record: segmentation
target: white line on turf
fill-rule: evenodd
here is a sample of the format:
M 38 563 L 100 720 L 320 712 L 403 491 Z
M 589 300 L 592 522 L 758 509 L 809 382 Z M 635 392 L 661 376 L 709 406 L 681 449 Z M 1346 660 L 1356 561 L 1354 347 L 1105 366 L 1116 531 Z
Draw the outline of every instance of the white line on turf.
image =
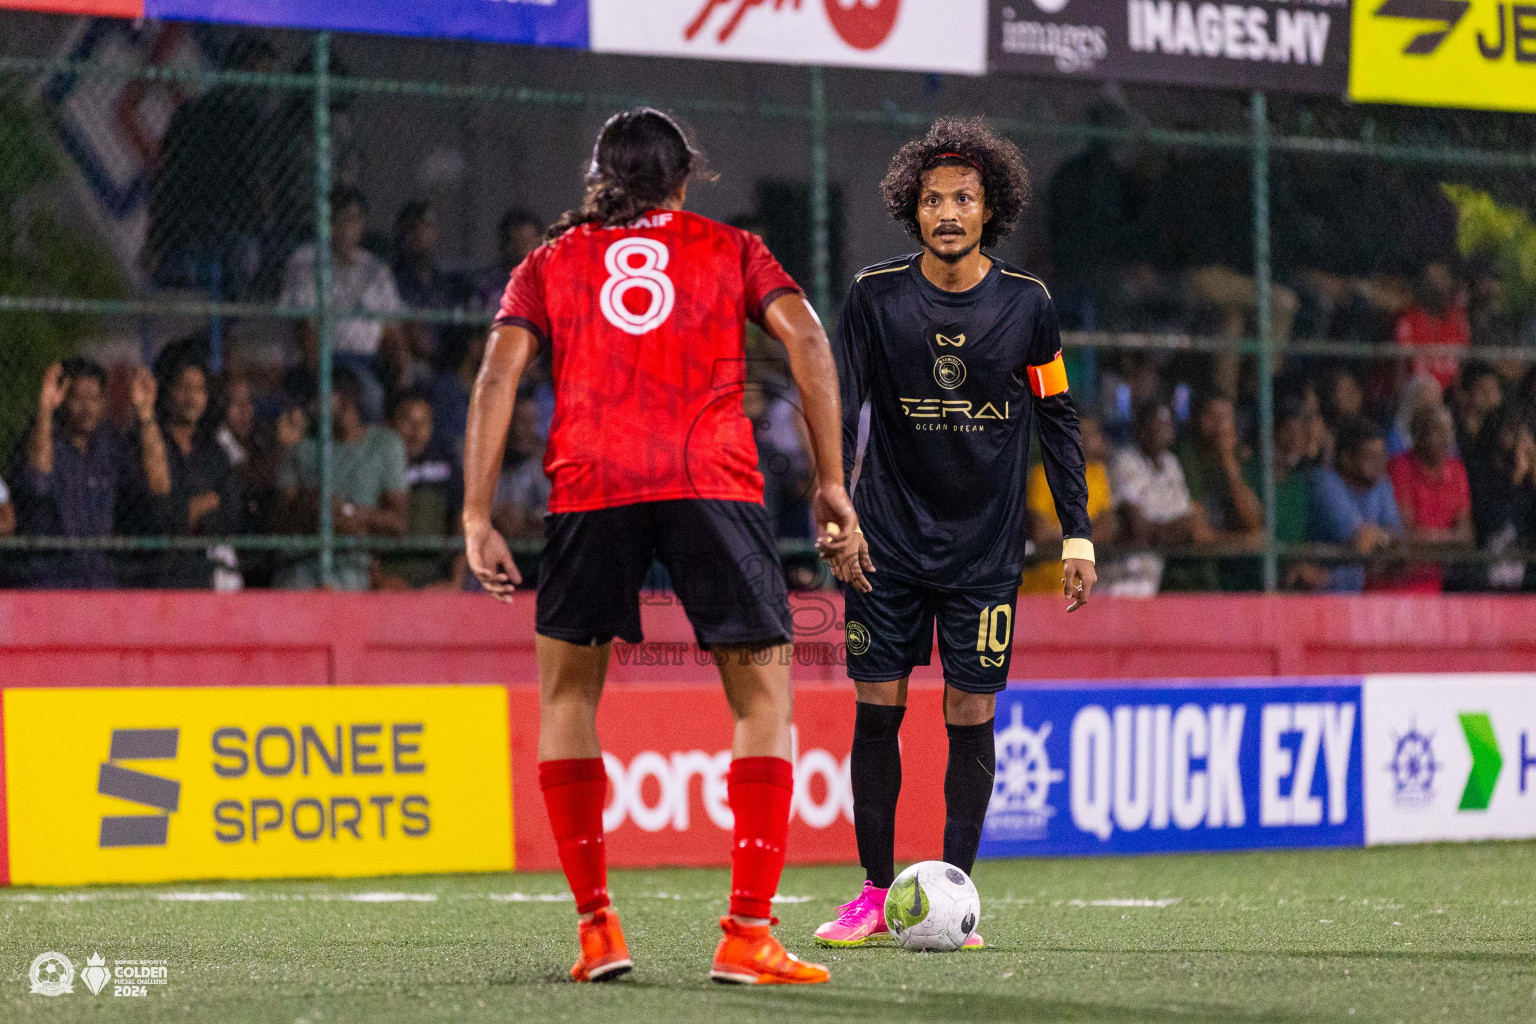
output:
M 352 892 L 248 893 L 220 890 L 181 890 L 161 891 L 136 891 L 97 892 L 93 891 L 48 893 L 42 892 L 0 892 L 0 902 L 35 903 L 151 900 L 176 903 L 274 901 L 358 902 L 363 903 L 437 902 L 440 898 L 454 900 L 482 900 L 513 903 L 570 903 L 573 898 L 569 892 L 545 893 L 504 892 L 447 894 L 412 892 Z M 686 894 L 654 892 L 622 895 L 623 900 L 718 901 L 723 898 L 720 894 L 708 893 Z M 773 903 L 796 904 L 813 902 L 817 897 L 779 894 L 773 897 Z
M 243 901 L 247 898 L 245 894 L 225 891 L 174 891 L 160 893 L 156 895 L 157 900 L 166 901 L 205 902 Z
M 570 893 L 550 893 L 528 894 L 520 892 L 513 892 L 509 893 L 494 893 L 488 894 L 488 898 L 493 901 L 504 902 L 570 902 L 574 899 Z

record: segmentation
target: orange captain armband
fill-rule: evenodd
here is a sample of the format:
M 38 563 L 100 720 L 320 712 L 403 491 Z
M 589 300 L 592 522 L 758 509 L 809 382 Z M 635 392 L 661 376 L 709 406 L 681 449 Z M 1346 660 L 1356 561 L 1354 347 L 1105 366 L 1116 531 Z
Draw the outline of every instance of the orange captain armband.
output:
M 1066 392 L 1068 388 L 1068 380 L 1061 351 L 1059 351 L 1051 362 L 1042 365 L 1028 366 L 1027 373 L 1030 387 L 1033 394 L 1038 398 L 1046 398 Z

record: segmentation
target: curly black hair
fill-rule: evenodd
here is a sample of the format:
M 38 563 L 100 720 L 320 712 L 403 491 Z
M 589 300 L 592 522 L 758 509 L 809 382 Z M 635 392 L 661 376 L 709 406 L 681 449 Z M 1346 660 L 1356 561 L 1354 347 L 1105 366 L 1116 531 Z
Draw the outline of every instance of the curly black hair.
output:
M 1014 143 L 996 134 L 982 117 L 966 118 L 946 118 L 938 120 L 923 138 L 906 143 L 897 153 L 880 187 L 887 207 L 893 218 L 904 225 L 911 236 L 922 241 L 917 215 L 923 173 L 939 166 L 972 166 L 981 172 L 985 204 L 993 215 L 983 229 L 982 248 L 992 248 L 1016 228 L 1030 197 L 1030 179 L 1022 154 Z

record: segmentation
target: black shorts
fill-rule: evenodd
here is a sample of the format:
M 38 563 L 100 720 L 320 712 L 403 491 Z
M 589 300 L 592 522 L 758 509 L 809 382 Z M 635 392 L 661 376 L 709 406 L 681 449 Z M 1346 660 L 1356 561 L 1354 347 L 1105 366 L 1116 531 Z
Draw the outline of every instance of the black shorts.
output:
M 769 514 L 762 504 L 724 500 L 687 499 L 641 503 L 591 511 L 548 514 L 537 596 L 536 631 L 542 635 L 580 645 L 604 644 L 617 637 L 634 644 L 643 641 L 638 594 L 654 560 L 662 563 L 702 646 L 761 646 L 789 642 L 791 627 L 785 583 Z
M 845 599 L 847 670 L 850 679 L 861 682 L 887 682 L 907 677 L 914 666 L 930 664 L 936 621 L 941 661 L 947 685 L 972 693 L 997 693 L 1005 688 L 1011 659 L 1012 629 L 1018 590 L 1014 584 L 984 590 L 964 591 L 939 590 L 876 571 L 868 576 L 873 588 L 867 595 L 848 588 Z

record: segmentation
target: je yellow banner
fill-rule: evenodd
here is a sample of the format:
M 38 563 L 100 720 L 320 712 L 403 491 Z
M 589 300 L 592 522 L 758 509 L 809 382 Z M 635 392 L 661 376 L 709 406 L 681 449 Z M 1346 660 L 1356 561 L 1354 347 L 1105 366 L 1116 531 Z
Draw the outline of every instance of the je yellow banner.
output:
M 1353 31 L 1349 95 L 1353 100 L 1536 112 L 1536 0 L 1512 3 L 1507 0 L 1356 0 L 1353 6 Z

